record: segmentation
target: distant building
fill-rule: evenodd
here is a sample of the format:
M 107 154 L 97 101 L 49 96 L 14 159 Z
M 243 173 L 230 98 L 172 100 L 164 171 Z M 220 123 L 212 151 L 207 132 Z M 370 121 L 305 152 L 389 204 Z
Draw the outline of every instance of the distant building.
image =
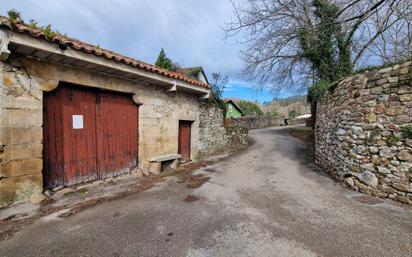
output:
M 224 101 L 226 108 L 226 118 L 237 118 L 242 116 L 242 112 L 239 106 L 233 101 L 229 99 L 228 100 L 224 100 Z
M 176 72 L 183 74 L 196 80 L 209 84 L 206 74 L 204 71 L 203 67 L 199 67 L 201 66 L 197 67 L 190 67 L 177 69 Z

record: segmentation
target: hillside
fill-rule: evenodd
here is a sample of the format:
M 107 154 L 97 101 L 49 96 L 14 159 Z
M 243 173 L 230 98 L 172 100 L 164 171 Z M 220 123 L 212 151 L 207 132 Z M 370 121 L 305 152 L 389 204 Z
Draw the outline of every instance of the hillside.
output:
M 288 118 L 293 118 L 288 114 L 295 114 L 295 116 L 310 113 L 310 106 L 307 102 L 307 96 L 297 96 L 281 99 L 274 99 L 273 101 L 260 104 L 260 106 L 264 113 L 276 113 L 281 116 Z

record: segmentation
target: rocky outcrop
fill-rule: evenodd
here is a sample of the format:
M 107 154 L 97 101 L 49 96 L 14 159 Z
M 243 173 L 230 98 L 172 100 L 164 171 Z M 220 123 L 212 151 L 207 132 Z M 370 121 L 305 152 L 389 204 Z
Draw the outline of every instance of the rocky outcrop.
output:
M 289 97 L 289 98 L 273 100 L 272 102 L 261 105 L 260 106 L 264 113 L 271 112 L 276 112 L 281 117 L 283 117 L 292 118 L 288 115 L 293 111 L 296 115 L 307 114 L 305 113 L 310 113 L 310 106 L 307 101 L 307 96 L 297 96 L 293 97 Z
M 410 126 L 412 121 L 412 62 L 407 62 L 403 64 L 377 70 L 372 70 L 346 79 L 339 83 L 336 88 L 324 94 L 318 102 L 316 132 L 316 162 L 335 177 L 345 182 L 353 189 L 372 195 L 385 198 L 390 198 L 405 203 L 412 204 L 412 141 L 404 130 Z

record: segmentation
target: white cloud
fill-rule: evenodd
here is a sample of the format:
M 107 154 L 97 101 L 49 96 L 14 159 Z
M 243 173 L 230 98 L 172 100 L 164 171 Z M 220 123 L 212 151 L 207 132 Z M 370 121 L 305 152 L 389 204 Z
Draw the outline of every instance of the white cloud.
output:
M 7 10 L 14 8 L 20 11 L 26 20 L 33 18 L 41 25 L 51 24 L 56 29 L 78 39 L 110 49 L 150 63 L 154 62 L 161 47 L 165 48 L 167 54 L 175 61 L 185 66 L 193 66 L 202 65 L 210 75 L 213 72 L 220 72 L 231 77 L 237 77 L 242 67 L 238 54 L 238 47 L 234 44 L 234 39 L 224 40 L 224 34 L 222 27 L 229 21 L 232 14 L 232 8 L 229 0 L 210 0 L 206 1 L 190 0 L 163 0 L 159 1 L 145 0 L 57 0 L 1 0 L 0 7 L 4 16 Z

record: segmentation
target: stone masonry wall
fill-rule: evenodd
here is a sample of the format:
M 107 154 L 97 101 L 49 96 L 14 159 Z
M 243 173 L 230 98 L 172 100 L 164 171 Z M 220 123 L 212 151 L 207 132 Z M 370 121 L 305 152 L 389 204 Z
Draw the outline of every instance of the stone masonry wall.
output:
M 0 208 L 13 202 L 20 202 L 30 198 L 32 195 L 41 194 L 43 181 L 42 172 L 42 103 L 43 95 L 40 86 L 36 81 L 32 81 L 28 75 L 24 70 L 12 67 L 0 62 L 0 172 Z
M 240 149 L 246 147 L 248 143 L 248 130 L 240 127 L 225 127 L 224 120 L 223 110 L 216 105 L 209 102 L 210 101 L 205 101 L 200 105 L 201 115 L 200 113 L 199 136 L 199 143 L 200 141 L 198 158 L 218 153 Z
M 278 126 L 282 125 L 285 121 L 281 118 L 262 116 L 242 116 L 242 117 L 230 119 L 228 120 L 229 126 L 237 126 L 245 128 L 249 130 L 251 129 L 266 128 L 264 127 Z
M 403 64 L 377 70 L 372 70 L 343 80 L 335 89 L 324 94 L 318 102 L 316 132 L 316 162 L 338 179 L 342 180 L 355 190 L 380 197 L 393 199 L 405 203 L 412 204 L 412 140 L 404 131 L 412 123 L 412 62 L 407 62 Z

